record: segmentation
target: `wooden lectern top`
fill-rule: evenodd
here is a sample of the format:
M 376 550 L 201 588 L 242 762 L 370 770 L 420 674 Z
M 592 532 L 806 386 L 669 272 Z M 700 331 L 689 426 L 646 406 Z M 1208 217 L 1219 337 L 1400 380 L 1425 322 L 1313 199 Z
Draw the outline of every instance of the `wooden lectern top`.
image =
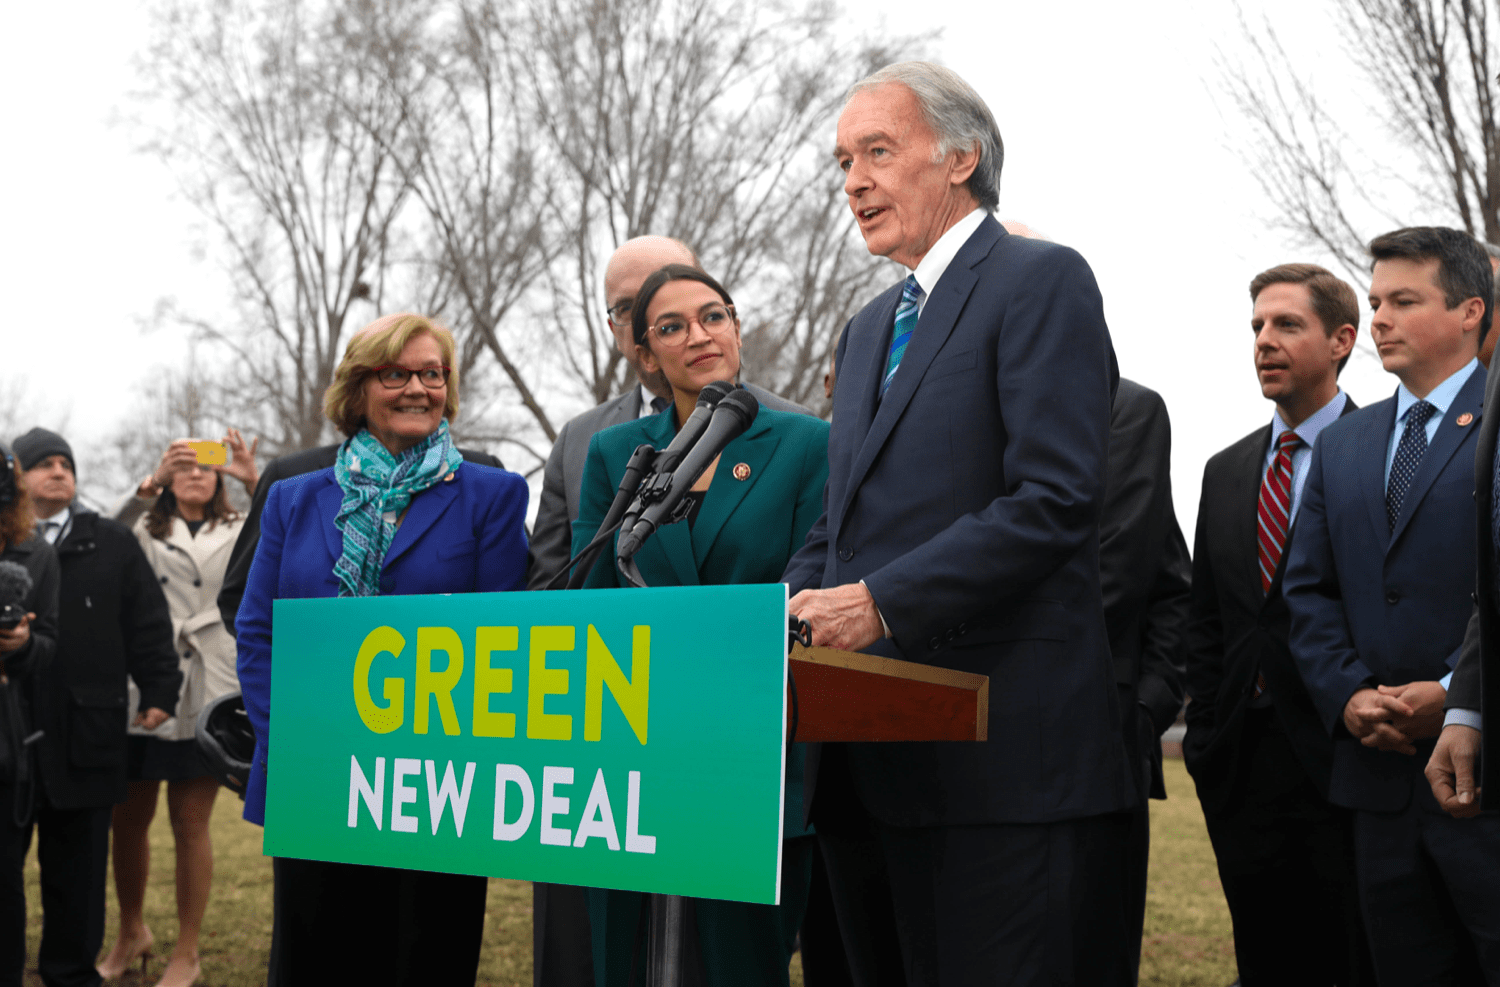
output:
M 796 689 L 797 717 L 795 740 L 809 742 L 968 741 L 987 740 L 989 677 L 924 664 L 828 648 L 805 648 L 799 645 L 790 654 L 790 674 Z

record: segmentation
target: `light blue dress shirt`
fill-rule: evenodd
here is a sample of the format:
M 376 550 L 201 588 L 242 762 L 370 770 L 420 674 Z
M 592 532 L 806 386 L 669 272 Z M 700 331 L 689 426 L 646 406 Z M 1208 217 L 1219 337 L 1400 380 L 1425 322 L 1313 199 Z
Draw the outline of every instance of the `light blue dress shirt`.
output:
M 1292 454 L 1292 500 L 1288 523 L 1294 521 L 1299 507 L 1315 440 L 1320 432 L 1342 415 L 1348 400 L 1346 393 L 1340 389 L 1330 401 L 1311 415 L 1294 430 L 1302 441 Z M 1289 429 L 1277 410 L 1273 415 L 1270 442 L 1265 455 L 1262 470 L 1262 482 L 1275 457 L 1279 438 Z
M 1424 399 L 1437 410 L 1427 421 L 1425 427 L 1427 442 L 1431 442 L 1450 406 L 1479 364 L 1477 358 L 1470 361 L 1431 391 Z M 1419 399 L 1402 384 L 1397 389 L 1396 425 L 1389 439 L 1384 474 L 1388 486 L 1395 453 L 1404 430 L 1406 417 L 1411 408 Z

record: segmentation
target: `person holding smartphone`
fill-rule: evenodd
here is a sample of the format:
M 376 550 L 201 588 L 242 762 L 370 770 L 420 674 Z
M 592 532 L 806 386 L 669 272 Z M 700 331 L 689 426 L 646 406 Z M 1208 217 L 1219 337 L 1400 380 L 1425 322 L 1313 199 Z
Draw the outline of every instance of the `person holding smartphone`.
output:
M 182 680 L 176 715 L 152 729 L 132 725 L 127 750 L 128 798 L 114 807 L 112 819 L 114 874 L 121 918 L 119 936 L 97 970 L 106 980 L 118 976 L 139 957 L 143 970 L 155 939 L 144 921 L 143 907 L 150 866 L 149 828 L 158 807 L 160 783 L 167 782 L 167 800 L 174 838 L 179 933 L 160 983 L 161 987 L 184 987 L 197 979 L 200 968 L 198 939 L 211 888 L 213 862 L 209 823 L 219 784 L 201 755 L 194 735 L 198 711 L 218 697 L 238 690 L 234 639 L 224 626 L 215 603 L 243 517 L 230 506 L 224 477 L 233 477 L 252 493 L 258 478 L 253 443 L 249 444 L 232 428 L 220 443 L 180 439 L 169 444 L 153 472 L 114 508 L 114 519 L 132 528 L 168 601 Z M 139 690 L 129 690 L 129 712 L 133 718 L 139 703 Z

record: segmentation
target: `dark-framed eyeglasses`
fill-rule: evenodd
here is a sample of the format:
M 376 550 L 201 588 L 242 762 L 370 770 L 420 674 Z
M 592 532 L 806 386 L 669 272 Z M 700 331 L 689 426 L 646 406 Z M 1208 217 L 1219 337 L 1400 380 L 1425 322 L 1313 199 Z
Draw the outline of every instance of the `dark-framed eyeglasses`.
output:
M 684 346 L 688 341 L 691 324 L 695 322 L 711 336 L 718 337 L 727 335 L 734 327 L 735 312 L 733 306 L 715 303 L 706 306 L 695 316 L 673 316 L 648 329 L 665 346 L 675 348 Z
M 394 364 L 374 368 L 373 374 L 382 386 L 387 389 L 403 389 L 414 374 L 423 386 L 429 389 L 438 389 L 446 386 L 451 374 L 451 368 L 444 366 L 433 366 L 418 368 L 411 368 Z
M 634 298 L 621 300 L 606 310 L 608 319 L 614 324 L 624 326 L 629 322 L 634 304 Z

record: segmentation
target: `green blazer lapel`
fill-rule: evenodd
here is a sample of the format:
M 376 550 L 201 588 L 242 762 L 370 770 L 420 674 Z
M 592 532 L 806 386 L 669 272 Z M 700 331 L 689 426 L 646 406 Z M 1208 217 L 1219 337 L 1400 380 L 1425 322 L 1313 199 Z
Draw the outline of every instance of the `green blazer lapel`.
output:
M 664 526 L 656 531 L 647 544 L 654 542 L 657 550 L 675 575 L 677 585 L 695 586 L 700 584 L 690 532 L 685 521 Z M 642 564 L 643 576 L 647 572 Z M 644 545 L 641 551 L 645 553 L 647 549 Z M 670 585 L 664 581 L 661 585 Z
M 729 444 L 721 455 L 713 479 L 691 532 L 692 552 L 696 568 L 702 567 L 717 538 L 732 515 L 755 485 L 764 478 L 773 455 L 780 442 L 768 424 L 756 424 L 746 433 Z M 749 473 L 741 480 L 735 473 L 740 465 L 748 467 Z

